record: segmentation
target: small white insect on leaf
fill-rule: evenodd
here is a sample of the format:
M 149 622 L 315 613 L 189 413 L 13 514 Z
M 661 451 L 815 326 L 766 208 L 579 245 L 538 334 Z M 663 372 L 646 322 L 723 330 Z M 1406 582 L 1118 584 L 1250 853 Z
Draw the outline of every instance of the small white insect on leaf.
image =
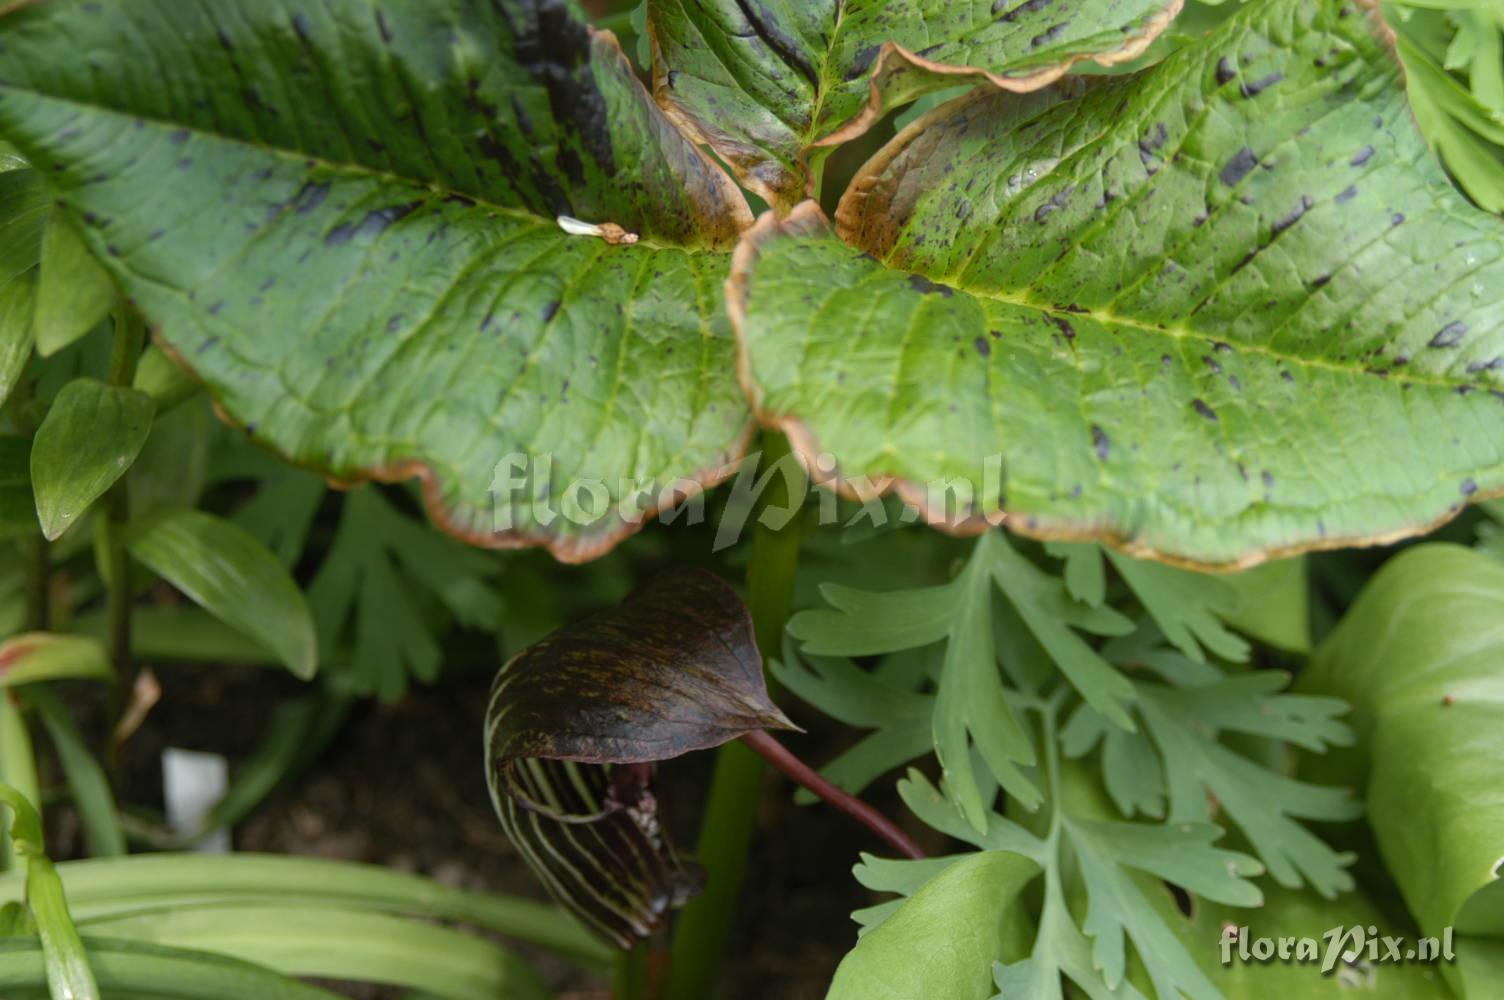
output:
M 608 222 L 597 225 L 564 215 L 559 215 L 556 220 L 561 229 L 572 235 L 598 237 L 613 245 L 628 245 L 638 242 L 639 235 L 628 231 L 616 223 Z

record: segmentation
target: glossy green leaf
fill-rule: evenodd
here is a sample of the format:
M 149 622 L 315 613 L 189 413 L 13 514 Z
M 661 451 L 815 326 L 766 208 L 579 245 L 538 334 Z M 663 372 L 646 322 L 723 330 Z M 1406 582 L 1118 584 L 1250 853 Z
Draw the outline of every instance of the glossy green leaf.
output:
M 731 180 L 662 116 L 609 35 L 592 32 L 566 5 L 484 0 L 318 0 L 314 3 L 127 0 L 98 10 L 88 0 L 64 0 L 15 8 L 0 21 L 0 129 L 30 158 L 80 228 L 87 244 L 173 352 L 206 383 L 223 411 L 257 440 L 338 480 L 421 478 L 430 513 L 449 531 L 483 545 L 545 544 L 564 559 L 592 558 L 638 527 L 650 512 L 724 476 L 745 445 L 749 419 L 734 380 L 734 348 L 719 296 L 729 248 L 750 214 Z M 604 237 L 570 234 L 558 216 L 621 227 Z
M 14 636 L 0 643 L 0 686 L 6 687 L 59 679 L 82 678 L 110 681 L 115 678 L 114 669 L 102 644 L 93 638 L 36 632 Z
M 1324 0 L 1261 0 L 1247 5 L 1214 32 L 1138 75 L 1079 81 L 1026 97 L 979 92 L 942 107 L 900 135 L 859 172 L 837 212 L 840 238 L 808 203 L 783 221 L 766 215 L 738 250 L 729 303 L 742 340 L 744 381 L 763 424 L 783 428 L 808 458 L 829 452 L 848 491 L 891 485 L 936 523 L 969 532 L 1005 517 L 1012 529 L 1041 537 L 1099 537 L 1132 554 L 1221 567 L 1253 564 L 1278 553 L 1409 536 L 1504 488 L 1504 325 L 1491 303 L 1504 296 L 1504 224 L 1466 204 L 1431 160 L 1406 108 L 1399 67 L 1366 10 Z
M 55 399 L 35 437 L 30 458 L 31 474 L 37 513 L 44 535 L 52 541 L 81 519 L 87 508 L 130 468 L 150 432 L 155 407 L 150 397 L 136 390 L 112 386 L 91 378 L 79 378 L 67 384 Z
M 129 526 L 124 541 L 130 554 L 212 614 L 271 649 L 298 678 L 310 679 L 317 669 L 318 657 L 314 624 L 306 602 L 295 581 L 272 553 L 244 530 L 224 520 L 199 511 L 167 508 Z
M 1504 806 L 1498 794 L 1504 757 L 1504 679 L 1498 667 L 1504 652 L 1504 566 L 1484 554 L 1445 543 L 1412 548 L 1385 564 L 1319 651 L 1300 684 L 1303 689 L 1337 695 L 1351 702 L 1358 746 L 1329 762 L 1313 762 L 1313 771 L 1355 781 L 1366 788 L 1369 824 L 1385 863 L 1421 929 L 1430 935 L 1454 924 L 1460 932 L 1504 936 L 1504 890 L 1498 879 L 1504 846 Z
M 33 314 L 35 299 L 35 281 L 30 275 L 23 275 L 0 285 L 0 405 L 8 399 L 31 355 L 34 342 Z
M 860 135 L 887 110 L 928 91 L 954 86 L 961 79 L 1019 92 L 1042 88 L 1085 59 L 1108 65 L 1136 57 L 1162 31 L 1181 7 L 1181 0 L 1116 0 L 1108 3 L 1073 0 L 1000 0 L 990 4 L 913 0 L 649 0 L 648 13 L 653 44 L 655 93 L 660 103 L 727 161 L 747 186 L 777 206 L 791 205 L 803 195 L 811 173 L 827 150 L 813 150 Z
M 1010 905 L 1039 873 L 1039 866 L 1029 858 L 1001 851 L 979 853 L 952 864 L 917 891 L 883 923 L 865 935 L 841 963 L 826 1000 L 988 1000 L 993 994 L 990 971 L 994 962 L 1008 957 L 1009 919 L 1018 919 L 1017 911 Z
M 90 254 L 74 223 L 64 209 L 54 209 L 42 238 L 35 306 L 35 335 L 37 350 L 45 358 L 83 336 L 108 315 L 117 297 L 109 276 Z

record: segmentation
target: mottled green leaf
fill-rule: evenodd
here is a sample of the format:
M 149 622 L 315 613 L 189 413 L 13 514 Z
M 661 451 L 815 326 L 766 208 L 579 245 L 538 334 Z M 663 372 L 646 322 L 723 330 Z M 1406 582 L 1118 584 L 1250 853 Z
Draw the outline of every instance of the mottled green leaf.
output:
M 1006 947 L 1011 939 L 1009 922 L 1020 917 L 1015 902 L 1026 885 L 1039 874 L 1039 866 L 1027 857 L 1000 851 L 982 852 L 951 864 L 921 888 L 879 926 L 864 935 L 854 950 L 842 961 L 826 1000 L 988 1000 L 993 994 L 990 972 L 993 962 L 1013 956 Z
M 155 406 L 149 396 L 137 390 L 108 385 L 91 378 L 79 378 L 67 384 L 58 394 L 36 434 L 30 457 L 30 468 L 38 518 L 44 535 L 51 541 L 80 520 L 90 505 L 107 491 L 130 468 L 150 433 Z
M 100 8 L 82 0 L 23 5 L 0 19 L 0 128 L 34 164 L 91 249 L 175 354 L 204 381 L 230 419 L 290 458 L 343 480 L 421 478 L 432 515 L 451 532 L 484 545 L 542 544 L 576 561 L 601 553 L 657 508 L 719 477 L 744 446 L 748 414 L 734 382 L 734 346 L 720 305 L 725 253 L 750 214 L 731 180 L 660 113 L 609 35 L 592 32 L 565 3 L 475 0 L 319 0 L 313 2 L 126 0 Z M 617 226 L 613 239 L 567 233 L 557 216 Z M 514 487 L 506 480 L 511 455 L 537 459 Z
M 317 668 L 317 644 L 312 617 L 299 587 L 272 553 L 242 529 L 229 522 L 199 511 L 167 508 L 154 513 L 128 527 L 124 542 L 130 554 L 209 612 L 274 651 L 286 667 L 301 679 L 312 678 Z
M 1499 879 L 1500 858 L 1504 856 L 1504 802 L 1499 795 L 1504 757 L 1504 681 L 1499 668 L 1504 651 L 1504 567 L 1484 554 L 1446 543 L 1411 548 L 1382 567 L 1320 650 L 1300 684 L 1303 690 L 1333 694 L 1352 702 L 1357 746 L 1329 761 L 1313 761 L 1313 772 L 1352 781 L 1366 788 L 1369 824 L 1385 863 L 1421 929 L 1431 935 L 1452 924 L 1461 932 L 1504 937 L 1504 896 Z
M 959 78 L 1017 92 L 1035 90 L 1056 80 L 1075 63 L 1089 59 L 1108 65 L 1136 57 L 1160 33 L 1180 9 L 1182 0 L 1002 0 L 989 4 L 917 0 L 649 0 L 649 24 L 654 45 L 654 91 L 661 104 L 732 166 L 746 185 L 777 206 L 791 205 L 803 195 L 811 173 L 827 150 L 814 150 L 860 135 L 888 109 L 931 90 L 955 86 Z
M 83 336 L 107 316 L 116 299 L 115 290 L 107 272 L 94 260 L 67 212 L 59 207 L 52 213 L 41 241 L 39 273 L 36 292 L 34 328 L 37 350 L 45 358 Z
M 1003 516 L 1015 530 L 1043 537 L 1100 537 L 1133 554 L 1218 566 L 1248 565 L 1277 553 L 1413 535 L 1504 485 L 1504 322 L 1493 304 L 1504 296 L 1504 227 L 1466 203 L 1432 161 L 1407 112 L 1398 66 L 1367 11 L 1331 0 L 1264 0 L 1249 4 L 1214 32 L 1138 75 L 1078 81 L 1025 97 L 979 92 L 943 107 L 899 136 L 860 171 L 838 211 L 840 239 L 808 202 L 783 221 L 767 215 L 738 250 L 730 305 L 743 342 L 745 383 L 762 422 L 786 429 L 800 452 L 833 454 L 846 488 L 890 485 L 950 529 L 975 531 Z

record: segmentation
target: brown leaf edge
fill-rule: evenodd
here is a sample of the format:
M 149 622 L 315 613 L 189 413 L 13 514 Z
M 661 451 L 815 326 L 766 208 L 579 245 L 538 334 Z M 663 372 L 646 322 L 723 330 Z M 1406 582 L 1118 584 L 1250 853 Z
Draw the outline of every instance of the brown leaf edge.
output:
M 726 286 L 727 307 L 738 344 L 737 377 L 757 422 L 766 429 L 783 432 L 812 480 L 860 503 L 893 492 L 931 526 L 956 537 L 975 537 L 1001 524 L 1015 534 L 1041 541 L 1100 542 L 1131 557 L 1203 572 L 1239 572 L 1261 564 L 1310 552 L 1389 545 L 1432 532 L 1459 515 L 1466 505 L 1458 503 L 1432 520 L 1379 533 L 1333 537 L 1252 550 L 1236 560 L 1223 563 L 1202 562 L 1140 542 L 1109 520 L 1087 521 L 1000 512 L 956 517 L 931 509 L 923 484 L 894 475 L 865 473 L 863 478 L 873 489 L 860 490 L 838 465 L 816 461 L 821 454 L 830 455 L 798 414 L 770 412 L 764 405 L 761 392 L 753 377 L 745 333 L 746 308 L 751 277 L 763 245 L 779 238 L 818 236 L 835 232 L 816 201 L 804 201 L 781 219 L 770 209 L 745 233 L 735 252 Z M 1469 500 L 1473 503 L 1504 496 L 1504 488 L 1481 491 Z
M 1076 55 L 1024 76 L 1004 76 L 980 67 L 942 63 L 927 59 L 893 41 L 885 42 L 874 59 L 869 77 L 869 101 L 860 112 L 796 154 L 805 176 L 804 183 L 780 170 L 780 183 L 772 183 L 756 174 L 757 165 L 766 162 L 756 149 L 709 128 L 680 106 L 668 85 L 668 72 L 649 18 L 648 34 L 652 58 L 652 93 L 664 113 L 686 136 L 713 149 L 730 166 L 738 181 L 775 207 L 788 206 L 802 188 L 804 197 L 818 198 L 806 160 L 811 149 L 839 145 L 852 140 L 869 130 L 886 113 L 880 83 L 891 73 L 911 68 L 948 76 L 969 77 L 1015 93 L 1028 93 L 1056 82 L 1080 62 L 1091 61 L 1107 68 L 1139 57 L 1164 32 L 1181 11 L 1185 0 L 1172 0 L 1164 9 L 1145 20 L 1138 28 L 1127 35 L 1123 47 L 1107 52 Z
M 210 385 L 164 337 L 159 324 L 151 324 L 152 341 L 209 394 L 217 418 L 241 432 L 283 462 L 321 475 L 332 488 L 346 492 L 372 482 L 390 484 L 417 479 L 426 515 L 440 531 L 468 545 L 495 550 L 543 548 L 562 564 L 583 564 L 601 557 L 642 529 L 664 510 L 686 502 L 734 476 L 748 454 L 758 426 L 750 417 L 716 462 L 675 480 L 671 503 L 645 507 L 636 522 L 623 521 L 615 512 L 606 516 L 617 522 L 609 531 L 566 538 L 546 532 L 511 529 L 498 532 L 475 529 L 444 501 L 441 478 L 429 462 L 417 458 L 340 475 L 316 463 L 294 460 L 271 442 L 256 437 L 247 424 L 236 419 L 224 407 Z M 745 232 L 753 221 L 744 199 L 725 172 L 671 116 L 664 115 L 671 127 L 709 168 L 713 177 L 722 178 L 728 204 L 738 208 L 726 221 L 736 232 Z M 619 61 L 622 75 L 631 79 L 648 106 L 656 104 L 632 70 L 614 32 L 589 26 L 593 59 L 604 54 Z M 44 0 L 18 0 L 0 10 L 1 15 Z
M 1182 10 L 1185 0 L 1172 0 L 1165 8 L 1144 20 L 1138 27 L 1126 34 L 1121 48 L 1099 53 L 1079 53 L 1052 65 L 1023 76 L 1006 76 L 978 67 L 954 65 L 929 60 L 894 42 L 884 43 L 877 56 L 869 80 L 869 100 L 863 110 L 836 130 L 813 144 L 817 147 L 837 145 L 858 137 L 875 124 L 885 111 L 880 85 L 885 74 L 911 68 L 942 75 L 974 78 L 978 83 L 987 82 L 1000 89 L 1014 93 L 1027 93 L 1041 89 L 1059 80 L 1079 63 L 1090 61 L 1104 67 L 1111 67 L 1138 58 L 1169 26 Z

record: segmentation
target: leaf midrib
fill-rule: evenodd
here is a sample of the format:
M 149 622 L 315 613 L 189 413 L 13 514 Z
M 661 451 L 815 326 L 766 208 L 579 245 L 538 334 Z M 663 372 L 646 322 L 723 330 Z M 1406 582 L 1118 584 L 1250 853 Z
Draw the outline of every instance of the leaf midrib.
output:
M 194 125 L 153 116 L 147 116 L 32 88 L 0 83 L 0 94 L 9 93 L 27 95 L 44 100 L 53 101 L 99 115 L 140 121 L 156 129 L 182 131 L 199 138 L 236 145 L 270 156 L 328 170 L 425 190 L 442 197 L 451 197 L 471 202 L 476 208 L 545 225 L 556 225 L 555 218 L 523 207 L 503 205 L 480 196 L 441 185 L 428 180 L 413 178 L 358 163 L 337 161 L 299 150 L 291 150 L 225 135 Z M 639 239 L 634 246 L 657 250 L 669 250 L 702 254 L 726 253 L 715 248 L 665 243 L 638 233 Z M 53 184 L 44 171 L 37 170 L 39 178 L 50 188 Z M 595 224 L 617 220 L 599 219 L 586 221 Z
M 1455 381 L 1445 377 L 1407 374 L 1401 377 L 1388 370 L 1371 370 L 1359 367 L 1350 367 L 1322 359 L 1284 353 L 1260 344 L 1224 339 L 1183 325 L 1161 326 L 1103 309 L 1084 307 L 1068 308 L 1040 303 L 1029 295 L 1027 289 L 979 289 L 957 284 L 948 285 L 976 299 L 988 300 L 1067 320 L 1085 317 L 1109 327 L 1116 326 L 1144 333 L 1204 344 L 1210 349 L 1225 343 L 1240 353 L 1255 354 L 1294 366 L 1329 371 L 1344 375 L 1361 375 L 1384 379 L 1393 376 L 1399 383 L 1452 390 L 1463 388 L 1473 391 L 1489 391 L 1489 388 L 1472 381 Z M 883 261 L 884 271 L 876 274 L 893 272 L 923 274 Z M 1504 391 L 1504 386 L 1497 386 L 1496 391 Z

